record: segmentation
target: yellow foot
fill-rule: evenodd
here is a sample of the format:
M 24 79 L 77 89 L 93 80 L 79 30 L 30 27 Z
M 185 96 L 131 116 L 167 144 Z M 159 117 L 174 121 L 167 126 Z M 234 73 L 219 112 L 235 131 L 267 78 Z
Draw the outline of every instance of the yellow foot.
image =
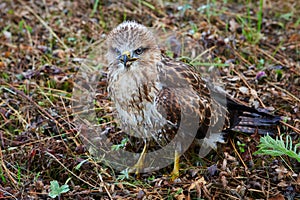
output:
M 179 162 L 180 156 L 178 152 L 176 150 L 175 152 L 174 163 L 174 167 L 172 172 L 171 173 L 171 180 L 173 181 L 179 177 Z
M 143 150 L 136 164 L 133 166 L 129 168 L 129 173 L 135 173 L 136 176 L 139 177 L 140 173 L 142 170 L 144 166 L 145 155 L 147 148 L 146 142 L 143 149 Z
M 130 174 L 134 174 L 133 173 L 137 176 L 135 177 L 140 177 L 140 174 L 143 168 L 143 163 L 139 162 L 137 162 L 134 166 L 130 167 L 128 171 Z
M 174 172 L 174 170 L 173 170 L 170 175 L 171 175 L 171 179 L 169 180 L 173 181 L 176 180 L 179 176 L 179 172 Z

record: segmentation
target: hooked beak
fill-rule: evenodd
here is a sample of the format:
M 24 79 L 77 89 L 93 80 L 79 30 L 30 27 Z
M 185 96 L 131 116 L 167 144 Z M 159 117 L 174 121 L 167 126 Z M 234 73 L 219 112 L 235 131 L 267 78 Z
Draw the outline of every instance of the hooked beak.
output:
M 123 63 L 125 67 L 129 67 L 133 61 L 137 60 L 137 58 L 131 57 L 131 55 L 129 51 L 124 51 L 126 52 L 123 52 L 121 56 L 120 55 L 119 60 Z

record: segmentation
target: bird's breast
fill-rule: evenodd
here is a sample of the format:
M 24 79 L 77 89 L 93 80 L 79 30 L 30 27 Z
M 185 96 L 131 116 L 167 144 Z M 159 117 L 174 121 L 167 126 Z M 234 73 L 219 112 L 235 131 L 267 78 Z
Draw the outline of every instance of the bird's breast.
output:
M 153 134 L 155 134 L 166 124 L 166 120 L 158 110 L 157 107 L 157 101 L 159 89 L 160 85 L 154 81 L 148 82 L 144 82 L 140 81 L 135 78 L 131 77 L 130 79 L 123 79 L 121 78 L 117 81 L 111 82 L 109 85 L 109 92 L 113 101 L 115 104 L 119 119 L 121 120 L 124 129 L 135 133 L 143 137 L 153 137 Z

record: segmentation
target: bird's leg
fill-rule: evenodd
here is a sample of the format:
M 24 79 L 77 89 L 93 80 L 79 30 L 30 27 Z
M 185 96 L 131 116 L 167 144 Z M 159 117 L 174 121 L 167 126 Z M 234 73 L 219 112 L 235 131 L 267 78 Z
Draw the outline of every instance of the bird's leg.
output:
M 140 172 L 143 167 L 145 158 L 145 156 L 147 149 L 147 144 L 145 139 L 144 143 L 145 142 L 143 149 L 143 151 L 142 151 L 140 156 L 136 164 L 132 167 L 131 168 L 130 172 L 133 173 L 131 172 L 135 172 L 136 176 L 139 176 Z
M 175 149 L 174 162 L 174 167 L 172 172 L 171 173 L 171 180 L 175 180 L 179 175 L 179 165 L 180 155 L 178 151 L 176 150 Z

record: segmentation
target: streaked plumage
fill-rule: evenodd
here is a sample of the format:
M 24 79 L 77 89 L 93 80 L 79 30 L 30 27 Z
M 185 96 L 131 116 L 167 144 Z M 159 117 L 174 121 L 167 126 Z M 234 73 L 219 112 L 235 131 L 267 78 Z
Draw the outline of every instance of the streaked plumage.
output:
M 188 65 L 165 56 L 160 50 L 153 34 L 143 25 L 133 22 L 124 22 L 114 29 L 109 35 L 107 41 L 108 48 L 107 59 L 109 63 L 109 81 L 108 90 L 111 98 L 114 103 L 124 130 L 142 138 L 146 141 L 152 139 L 163 146 L 174 138 L 180 127 L 186 137 L 206 138 L 206 144 L 212 148 L 216 148 L 216 143 L 223 141 L 221 132 L 233 129 L 244 131 L 242 130 L 241 116 L 246 116 L 246 123 L 248 119 L 254 119 L 265 125 L 272 123 L 273 117 L 267 114 L 237 103 L 223 91 L 206 81 Z M 174 168 L 173 173 L 178 173 L 178 169 Z M 175 150 L 181 153 L 181 147 Z M 275 124 L 279 119 L 274 119 Z M 188 131 L 193 129 L 195 133 Z M 244 113 L 253 113 L 248 115 Z

